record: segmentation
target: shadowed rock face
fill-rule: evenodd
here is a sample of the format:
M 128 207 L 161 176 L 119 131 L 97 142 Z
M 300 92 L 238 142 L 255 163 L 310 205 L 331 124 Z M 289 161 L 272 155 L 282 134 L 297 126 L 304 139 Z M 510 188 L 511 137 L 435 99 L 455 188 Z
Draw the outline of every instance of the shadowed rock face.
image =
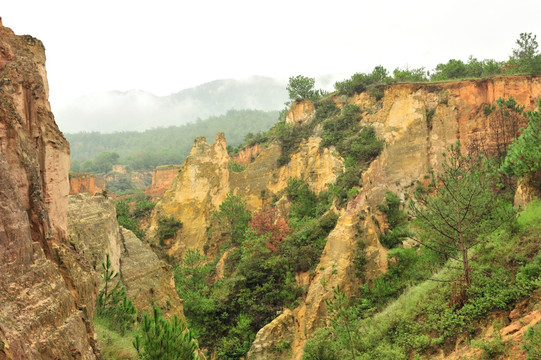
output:
M 89 272 L 90 266 L 66 239 L 69 156 L 69 145 L 56 125 L 48 101 L 48 86 L 46 77 L 44 47 L 40 41 L 30 36 L 16 36 L 11 30 L 0 25 L 0 271 L 0 358 L 15 359 L 65 359 L 69 358 L 92 359 L 101 357 L 95 340 L 92 318 L 96 293 L 96 278 Z
M 68 226 L 69 240 L 87 260 L 91 265 L 99 284 L 99 290 L 103 285 L 102 269 L 100 265 L 105 259 L 106 254 L 110 255 L 112 267 L 119 274 L 127 290 L 127 297 L 132 301 L 139 311 L 150 311 L 153 305 L 160 307 L 166 316 L 173 315 L 183 317 L 182 303 L 176 292 L 171 268 L 157 257 L 158 256 L 130 231 L 119 226 L 117 220 L 114 200 L 98 195 L 80 194 L 73 196 L 69 196 L 68 211 Z

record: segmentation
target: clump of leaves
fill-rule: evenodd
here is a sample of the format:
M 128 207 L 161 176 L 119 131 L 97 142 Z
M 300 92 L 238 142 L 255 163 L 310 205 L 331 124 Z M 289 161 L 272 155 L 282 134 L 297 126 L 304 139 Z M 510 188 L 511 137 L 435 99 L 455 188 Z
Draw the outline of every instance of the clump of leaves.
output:
M 158 228 L 157 232 L 161 245 L 163 245 L 165 239 L 174 238 L 178 230 L 182 229 L 182 224 L 183 223 L 171 216 L 168 217 L 163 216 L 158 219 Z

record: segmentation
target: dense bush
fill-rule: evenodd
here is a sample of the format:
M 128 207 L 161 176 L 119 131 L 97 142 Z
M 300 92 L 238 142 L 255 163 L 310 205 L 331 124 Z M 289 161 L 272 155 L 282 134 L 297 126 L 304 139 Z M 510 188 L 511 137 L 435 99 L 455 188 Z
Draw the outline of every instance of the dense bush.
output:
M 396 68 L 393 72 L 394 82 L 423 82 L 428 81 L 425 69 L 423 68 L 410 69 L 406 67 L 405 69 Z
M 376 66 L 373 71 L 369 74 L 361 73 L 356 73 L 349 79 L 337 82 L 336 82 L 334 86 L 336 91 L 341 94 L 351 96 L 355 94 L 361 93 L 371 86 L 375 84 L 381 84 L 386 83 L 391 80 L 389 79 L 387 70 L 381 66 Z
M 115 201 L 117 220 L 119 225 L 133 232 L 139 239 L 143 239 L 145 235 L 144 231 L 140 229 L 140 220 L 149 216 L 156 203 L 151 201 L 149 196 L 141 192 L 131 196 L 127 197 L 123 199 L 119 199 Z M 133 210 L 131 205 L 129 205 L 135 203 Z
M 541 166 L 541 100 L 539 106 L 539 111 L 535 112 L 529 112 L 528 115 L 530 120 L 528 126 L 517 139 L 515 139 L 509 148 L 507 157 L 506 157 L 502 166 L 502 170 L 507 174 L 526 178 L 526 180 L 534 185 L 541 190 L 541 178 L 540 174 Z
M 341 204 L 348 200 L 348 190 L 353 187 L 360 186 L 360 177 L 363 170 L 365 170 L 369 163 L 377 157 L 383 148 L 383 142 L 377 139 L 374 128 L 370 126 L 360 127 L 361 116 L 359 107 L 354 105 L 347 105 L 343 108 L 340 116 L 323 121 L 323 129 L 321 147 L 331 146 L 335 146 L 339 153 L 344 158 L 345 172 L 339 176 L 335 185 L 330 187 L 331 191 L 338 199 Z
M 401 201 L 397 195 L 388 191 L 385 195 L 385 203 L 379 205 L 379 210 L 385 214 L 387 222 L 389 225 L 388 229 L 380 236 L 380 241 L 382 245 L 390 249 L 402 244 L 402 242 L 409 234 L 407 228 L 407 214 L 400 209 Z
M 157 234 L 161 245 L 163 245 L 165 239 L 169 239 L 174 238 L 178 230 L 182 229 L 183 223 L 178 220 L 171 216 L 172 217 L 160 217 L 158 220 L 158 225 Z
M 470 78 L 491 77 L 502 73 L 503 62 L 498 62 L 492 59 L 480 61 L 471 56 L 466 64 L 461 60 L 451 59 L 445 64 L 438 64 L 431 76 L 431 80 L 434 81 Z

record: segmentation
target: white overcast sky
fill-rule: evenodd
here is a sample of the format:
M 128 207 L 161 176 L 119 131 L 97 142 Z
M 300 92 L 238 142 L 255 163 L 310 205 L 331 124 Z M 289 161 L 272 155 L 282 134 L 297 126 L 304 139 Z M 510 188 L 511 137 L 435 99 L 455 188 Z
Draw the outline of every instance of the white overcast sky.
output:
M 99 91 L 141 89 L 160 95 L 164 95 L 217 79 L 246 77 L 256 75 L 285 78 L 299 74 L 314 77 L 326 74 L 367 72 L 380 63 L 391 71 L 396 67 L 425 67 L 429 70 L 452 58 L 466 60 L 470 54 L 478 58 L 507 59 L 520 32 L 531 32 L 541 37 L 541 0 L 489 1 L 464 0 L 358 1 L 325 0 L 298 1 L 218 0 L 129 0 L 47 0 L 1 0 L 0 11 L 4 26 L 10 27 L 17 34 L 30 34 L 45 42 L 50 98 L 54 107 L 82 94 Z

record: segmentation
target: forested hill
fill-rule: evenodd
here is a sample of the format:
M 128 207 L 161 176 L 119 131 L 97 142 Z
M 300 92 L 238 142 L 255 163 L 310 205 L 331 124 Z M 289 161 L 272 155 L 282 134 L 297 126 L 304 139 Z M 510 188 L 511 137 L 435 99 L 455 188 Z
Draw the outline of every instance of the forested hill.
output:
M 223 115 L 215 116 L 185 125 L 151 129 L 143 132 L 128 131 L 105 134 L 97 132 L 91 132 L 71 134 L 65 134 L 71 146 L 72 172 L 101 172 L 92 159 L 101 153 L 107 152 L 114 157 L 119 156 L 117 163 L 128 165 L 132 170 L 145 169 L 151 169 L 160 165 L 182 163 L 185 157 L 190 151 L 194 137 L 205 136 L 211 141 L 218 132 L 224 131 L 229 145 L 235 146 L 241 143 L 248 134 L 267 130 L 278 121 L 279 111 L 245 110 L 230 110 Z

